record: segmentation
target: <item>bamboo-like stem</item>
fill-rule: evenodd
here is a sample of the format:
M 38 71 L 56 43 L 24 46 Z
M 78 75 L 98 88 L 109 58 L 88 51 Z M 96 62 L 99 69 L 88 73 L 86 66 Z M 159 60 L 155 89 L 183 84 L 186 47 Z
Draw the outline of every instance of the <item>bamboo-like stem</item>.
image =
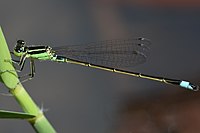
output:
M 28 120 L 29 122 L 35 130 L 36 132 L 41 133 L 54 133 L 56 132 L 44 115 L 43 113 L 34 102 L 24 88 L 20 82 L 18 78 L 18 76 L 12 64 L 11 59 L 10 51 L 9 50 L 4 36 L 2 30 L 0 26 L 0 81 L 2 81 L 9 90 L 9 91 L 15 98 L 24 111 L 25 112 L 29 114 L 31 114 L 37 116 L 33 118 Z

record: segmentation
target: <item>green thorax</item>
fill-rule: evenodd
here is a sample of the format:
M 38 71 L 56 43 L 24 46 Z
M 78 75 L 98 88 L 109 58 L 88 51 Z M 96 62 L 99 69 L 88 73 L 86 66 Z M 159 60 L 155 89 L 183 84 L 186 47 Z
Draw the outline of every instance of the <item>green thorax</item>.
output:
M 28 46 L 30 47 L 24 46 L 26 47 L 16 48 L 14 50 L 14 55 L 21 57 L 22 56 L 26 56 L 26 58 L 30 58 L 42 60 L 51 60 L 53 58 L 54 54 L 54 52 L 53 52 L 51 47 L 47 46 Z

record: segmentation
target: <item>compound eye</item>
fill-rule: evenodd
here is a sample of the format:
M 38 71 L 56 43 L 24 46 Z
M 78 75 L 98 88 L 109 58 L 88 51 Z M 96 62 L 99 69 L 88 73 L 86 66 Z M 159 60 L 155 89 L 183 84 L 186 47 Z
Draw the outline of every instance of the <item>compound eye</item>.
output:
M 23 40 L 18 40 L 17 43 L 18 44 L 24 45 L 25 43 L 25 41 Z

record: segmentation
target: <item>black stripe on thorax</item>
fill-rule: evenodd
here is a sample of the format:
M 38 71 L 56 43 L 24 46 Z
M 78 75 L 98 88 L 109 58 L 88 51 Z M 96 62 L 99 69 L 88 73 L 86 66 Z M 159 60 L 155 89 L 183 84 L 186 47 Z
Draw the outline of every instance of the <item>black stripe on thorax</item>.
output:
M 47 50 L 48 46 L 28 46 L 30 47 L 26 47 L 26 50 L 28 54 L 39 54 L 47 52 Z
M 37 54 L 46 53 L 46 50 L 39 50 L 37 51 L 29 51 L 26 53 L 31 54 Z
M 49 47 L 47 46 L 30 46 L 26 48 L 31 51 L 33 50 L 34 51 L 44 50 L 45 48 L 45 50 Z

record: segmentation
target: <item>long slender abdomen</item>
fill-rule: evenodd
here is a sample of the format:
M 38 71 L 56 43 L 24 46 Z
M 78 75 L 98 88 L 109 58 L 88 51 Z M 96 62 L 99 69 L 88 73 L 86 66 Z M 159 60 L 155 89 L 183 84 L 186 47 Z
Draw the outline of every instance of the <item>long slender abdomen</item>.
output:
M 107 71 L 123 74 L 132 76 L 140 78 L 152 80 L 157 81 L 168 84 L 177 85 L 184 88 L 191 90 L 197 91 L 199 88 L 199 86 L 193 84 L 187 81 L 178 80 L 174 79 L 170 79 L 161 77 L 153 76 L 140 73 L 133 72 L 129 71 L 122 70 L 109 67 L 99 65 L 91 64 L 87 62 L 80 61 L 72 59 L 69 59 L 63 56 L 55 55 L 54 55 L 52 60 L 55 61 L 61 62 L 65 62 L 75 64 L 81 65 L 94 68 L 101 69 Z

